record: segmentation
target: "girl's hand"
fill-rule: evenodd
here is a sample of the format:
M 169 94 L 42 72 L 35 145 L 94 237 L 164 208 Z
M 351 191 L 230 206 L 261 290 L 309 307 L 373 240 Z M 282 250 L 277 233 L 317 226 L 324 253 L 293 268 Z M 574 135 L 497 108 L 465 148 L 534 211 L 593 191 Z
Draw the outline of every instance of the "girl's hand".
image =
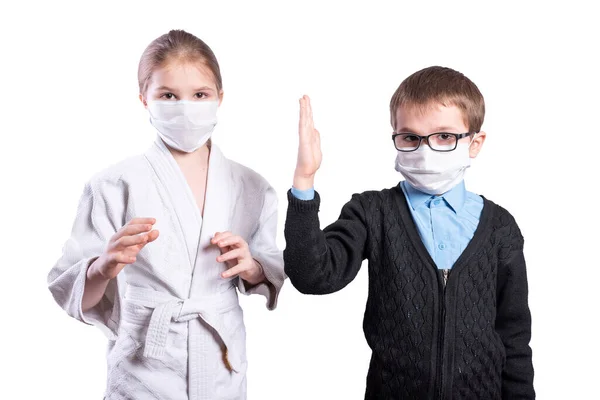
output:
M 216 245 L 221 249 L 221 256 L 217 257 L 217 262 L 225 262 L 229 269 L 221 274 L 223 278 L 230 278 L 237 275 L 250 284 L 255 285 L 264 281 L 265 277 L 262 267 L 257 261 L 253 259 L 247 243 L 243 238 L 228 231 L 226 232 L 217 232 L 210 242 Z
M 314 176 L 319 168 L 321 163 L 322 157 L 320 142 L 320 134 L 314 127 L 312 111 L 309 97 L 305 95 L 300 100 L 299 138 L 299 142 L 297 164 L 294 177 L 294 187 L 299 190 L 306 190 L 314 187 Z
M 154 218 L 135 218 L 130 221 L 111 237 L 106 249 L 102 255 L 92 263 L 88 271 L 88 278 L 101 278 L 107 280 L 115 278 L 126 265 L 134 263 L 137 255 L 145 245 L 156 240 L 159 235 L 158 230 L 152 230 L 153 225 L 157 222 Z

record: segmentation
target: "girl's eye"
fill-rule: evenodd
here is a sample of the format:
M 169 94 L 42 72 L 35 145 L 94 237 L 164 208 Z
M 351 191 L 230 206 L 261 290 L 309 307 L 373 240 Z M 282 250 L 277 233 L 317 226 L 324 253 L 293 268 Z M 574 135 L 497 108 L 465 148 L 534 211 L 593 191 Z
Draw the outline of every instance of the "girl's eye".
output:
M 208 96 L 204 93 L 200 92 L 195 94 L 195 98 L 200 99 L 206 98 Z
M 174 99 L 176 97 L 171 93 L 166 93 L 162 95 L 161 98 L 164 98 L 168 100 Z

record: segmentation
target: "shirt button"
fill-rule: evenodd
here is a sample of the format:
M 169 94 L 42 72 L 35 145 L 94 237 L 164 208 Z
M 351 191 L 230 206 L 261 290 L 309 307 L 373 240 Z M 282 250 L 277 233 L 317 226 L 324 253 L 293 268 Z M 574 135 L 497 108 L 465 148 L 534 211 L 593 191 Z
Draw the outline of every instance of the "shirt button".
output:
M 446 247 L 447 246 L 443 243 L 440 243 L 438 246 L 438 247 L 440 250 L 444 250 Z
M 434 200 L 434 205 L 437 206 L 440 204 L 440 200 L 439 199 L 435 199 L 437 200 Z

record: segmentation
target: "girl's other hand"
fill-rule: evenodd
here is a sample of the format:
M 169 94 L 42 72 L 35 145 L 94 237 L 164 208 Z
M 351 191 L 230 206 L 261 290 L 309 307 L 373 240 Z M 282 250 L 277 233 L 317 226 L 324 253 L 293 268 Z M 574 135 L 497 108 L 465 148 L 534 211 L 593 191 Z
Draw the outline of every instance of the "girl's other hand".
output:
M 255 285 L 264 281 L 265 277 L 262 267 L 257 261 L 253 259 L 247 242 L 241 237 L 228 231 L 226 232 L 217 232 L 210 242 L 216 245 L 221 249 L 221 256 L 217 257 L 217 262 L 225 262 L 228 268 L 222 275 L 223 278 L 230 278 L 236 276 L 240 277 L 251 285 Z

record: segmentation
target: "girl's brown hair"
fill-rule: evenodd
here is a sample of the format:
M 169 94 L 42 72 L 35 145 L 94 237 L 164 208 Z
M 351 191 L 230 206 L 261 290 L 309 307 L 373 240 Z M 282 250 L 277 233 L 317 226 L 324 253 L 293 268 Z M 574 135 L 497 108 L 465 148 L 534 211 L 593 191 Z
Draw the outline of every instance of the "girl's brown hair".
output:
M 437 103 L 446 106 L 452 105 L 458 107 L 462 112 L 466 124 L 470 132 L 479 132 L 483 123 L 485 112 L 484 98 L 477 87 L 471 80 L 461 73 L 452 69 L 438 66 L 432 66 L 414 73 L 402 82 L 394 94 L 390 102 L 391 124 L 396 130 L 396 114 L 398 109 L 403 106 L 427 107 Z
M 153 72 L 171 61 L 183 61 L 202 62 L 212 72 L 218 92 L 222 91 L 222 80 L 219 66 L 216 57 L 210 47 L 200 39 L 193 35 L 183 30 L 173 30 L 159 37 L 150 43 L 143 53 L 140 60 L 138 70 L 138 79 L 140 94 L 144 95 L 146 91 Z

